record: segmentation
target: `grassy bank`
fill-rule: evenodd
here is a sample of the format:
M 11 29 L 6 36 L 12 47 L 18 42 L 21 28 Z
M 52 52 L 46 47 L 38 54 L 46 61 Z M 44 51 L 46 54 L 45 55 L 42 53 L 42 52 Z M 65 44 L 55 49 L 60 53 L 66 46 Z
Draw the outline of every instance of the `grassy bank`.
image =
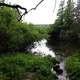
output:
M 10 54 L 12 53 L 5 55 L 1 55 L 0 58 L 0 80 L 24 80 L 28 79 L 33 80 L 56 80 L 56 76 L 53 74 L 52 74 L 51 70 L 52 66 L 51 63 L 47 57 L 43 57 L 36 55 L 35 55 L 28 53 L 30 54 L 20 53 Z
M 70 80 L 80 80 L 80 55 L 78 54 L 76 55 L 74 55 L 67 58 L 65 62 L 65 67 L 68 73 Z

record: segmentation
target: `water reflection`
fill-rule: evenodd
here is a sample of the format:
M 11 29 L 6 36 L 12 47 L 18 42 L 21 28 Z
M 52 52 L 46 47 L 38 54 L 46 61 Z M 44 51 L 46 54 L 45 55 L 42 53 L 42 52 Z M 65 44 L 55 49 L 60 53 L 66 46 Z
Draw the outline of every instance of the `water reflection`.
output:
M 47 41 L 48 40 L 44 39 L 38 42 L 34 42 L 34 48 L 31 49 L 32 53 L 36 53 L 43 56 L 50 55 L 53 57 L 55 57 L 55 53 L 46 46 Z

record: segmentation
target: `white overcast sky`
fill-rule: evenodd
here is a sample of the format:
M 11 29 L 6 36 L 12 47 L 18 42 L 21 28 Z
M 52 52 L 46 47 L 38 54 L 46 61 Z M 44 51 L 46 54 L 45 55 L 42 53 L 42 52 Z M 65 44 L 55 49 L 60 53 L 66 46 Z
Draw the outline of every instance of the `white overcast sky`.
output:
M 38 7 L 35 11 L 33 11 L 29 12 L 26 16 L 25 15 L 23 19 L 28 23 L 39 24 L 51 24 L 55 21 L 58 8 L 59 8 L 59 5 L 61 0 L 57 0 L 56 8 L 54 14 L 53 12 L 55 0 L 44 0 Z M 7 2 L 5 3 L 18 4 L 28 9 L 28 10 L 36 6 L 36 4 L 41 0 L 4 0 Z M 68 0 L 64 0 L 66 1 Z

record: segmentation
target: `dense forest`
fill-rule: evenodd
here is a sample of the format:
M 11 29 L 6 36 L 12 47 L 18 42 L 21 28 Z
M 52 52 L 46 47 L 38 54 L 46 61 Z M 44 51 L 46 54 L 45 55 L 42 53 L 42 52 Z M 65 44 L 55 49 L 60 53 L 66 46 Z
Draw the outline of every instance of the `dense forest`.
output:
M 69 79 L 70 80 L 80 80 L 80 48 L 80 8 L 80 0 L 78 0 L 78 3 L 76 7 L 73 1 L 74 0 L 68 0 L 66 7 L 64 4 L 64 0 L 61 0 L 57 15 L 57 18 L 53 24 L 48 25 L 44 24 L 45 25 L 39 25 L 29 24 L 26 22 L 24 22 L 20 19 L 23 17 L 17 9 L 18 8 L 24 9 L 26 12 L 26 9 L 18 5 L 9 5 L 1 2 L 0 5 L 0 80 L 58 80 L 58 76 L 56 75 L 62 74 L 61 69 L 59 69 L 59 67 L 60 61 L 59 61 L 55 58 L 51 57 L 50 55 L 44 56 L 32 54 L 32 53 L 29 49 L 34 47 L 34 42 L 37 41 L 37 42 L 43 39 L 46 39 L 47 41 L 47 46 L 51 48 L 56 54 L 57 57 L 57 53 L 58 54 L 65 57 L 64 62 L 65 69 L 68 75 Z M 34 9 L 44 0 L 42 0 Z M 57 69 L 55 67 L 56 64 L 58 64 Z M 24 12 L 23 16 L 25 14 Z M 53 67 L 53 71 L 52 69 Z M 55 72 L 56 70 L 56 74 Z

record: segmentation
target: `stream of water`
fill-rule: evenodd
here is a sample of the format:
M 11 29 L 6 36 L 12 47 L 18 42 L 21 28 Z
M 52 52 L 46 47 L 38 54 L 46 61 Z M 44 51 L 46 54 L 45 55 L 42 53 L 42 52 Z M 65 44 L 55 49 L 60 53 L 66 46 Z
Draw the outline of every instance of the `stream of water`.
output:
M 58 80 L 69 80 L 69 79 L 67 75 L 66 70 L 64 68 L 64 61 L 60 62 L 60 68 L 63 70 L 63 74 L 59 75 L 58 76 Z
M 54 52 L 46 46 L 47 41 L 48 40 L 44 39 L 38 42 L 34 42 L 34 48 L 31 49 L 32 53 L 37 53 L 39 55 L 46 56 L 47 55 L 51 55 L 52 57 L 56 57 Z
M 35 53 L 37 55 L 43 55 L 41 56 L 51 55 L 51 56 L 56 58 L 58 56 L 54 53 L 56 52 L 54 52 L 50 49 L 48 48 L 46 44 L 48 42 L 46 41 L 48 40 L 44 39 L 38 42 L 34 42 L 34 48 L 31 49 L 32 53 Z M 61 62 L 60 60 L 60 67 L 63 71 L 63 74 L 59 75 L 57 75 L 58 79 L 59 80 L 69 80 L 69 77 L 68 79 L 67 74 L 64 68 L 64 58 Z

